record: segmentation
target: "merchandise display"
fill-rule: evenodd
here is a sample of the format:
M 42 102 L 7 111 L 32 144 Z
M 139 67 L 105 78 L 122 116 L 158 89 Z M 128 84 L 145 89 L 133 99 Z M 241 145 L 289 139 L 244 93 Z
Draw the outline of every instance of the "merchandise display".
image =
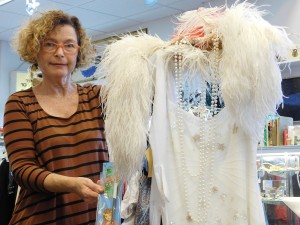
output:
M 284 224 L 291 225 L 300 224 L 299 213 L 300 202 L 299 193 L 300 188 L 299 177 L 299 160 L 300 154 L 298 146 L 277 146 L 275 147 L 259 147 L 257 156 L 258 178 L 260 186 L 262 199 L 263 203 L 264 203 L 267 217 L 270 224 L 284 222 Z
M 262 18 L 263 13 L 253 4 L 242 2 L 228 7 L 202 8 L 184 13 L 178 17 L 178 22 L 173 39 L 169 41 L 164 41 L 157 37 L 142 33 L 137 36 L 125 36 L 107 47 L 101 66 L 106 79 L 107 87 L 100 92 L 104 103 L 106 119 L 106 131 L 111 158 L 116 166 L 116 171 L 121 177 L 129 178 L 141 169 L 142 158 L 147 147 L 148 136 L 153 155 L 153 173 L 150 204 L 150 224 L 159 224 L 162 217 L 162 224 L 182 224 L 197 225 L 227 224 L 236 225 L 248 224 L 263 225 L 265 221 L 257 178 L 256 155 L 257 143 L 262 137 L 266 117 L 276 111 L 276 106 L 282 101 L 281 82 L 281 75 L 277 60 L 285 57 L 293 45 L 283 28 L 273 26 Z M 187 100 L 186 96 L 197 99 L 197 103 Z

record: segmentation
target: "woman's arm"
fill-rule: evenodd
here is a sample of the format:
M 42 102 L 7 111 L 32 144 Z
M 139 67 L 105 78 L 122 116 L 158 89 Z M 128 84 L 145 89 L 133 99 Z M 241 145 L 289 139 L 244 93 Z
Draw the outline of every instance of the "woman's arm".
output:
M 47 171 L 40 167 L 39 163 L 37 160 L 34 141 L 33 136 L 33 129 L 29 118 L 25 108 L 24 104 L 19 96 L 15 95 L 11 95 L 6 103 L 5 107 L 4 122 L 4 139 L 5 145 L 8 155 L 14 177 L 19 186 L 28 189 L 35 191 L 42 192 L 48 192 L 43 186 L 44 180 L 51 172 Z
M 35 191 L 42 192 L 72 192 L 80 196 L 84 201 L 91 202 L 97 200 L 98 194 L 102 192 L 102 188 L 91 180 L 83 177 L 71 177 L 55 174 L 42 168 L 36 157 L 35 143 L 33 137 L 33 129 L 24 104 L 19 96 L 15 95 L 11 95 L 6 103 L 4 119 L 4 140 L 15 180 L 21 187 Z
M 49 191 L 54 192 L 71 192 L 77 194 L 80 198 L 89 203 L 91 203 L 95 201 L 97 201 L 98 197 L 99 194 L 103 192 L 103 190 L 101 186 L 97 184 L 96 184 L 90 179 L 82 177 L 69 177 L 57 174 L 51 173 L 53 174 L 48 175 L 45 180 L 44 183 L 45 188 Z

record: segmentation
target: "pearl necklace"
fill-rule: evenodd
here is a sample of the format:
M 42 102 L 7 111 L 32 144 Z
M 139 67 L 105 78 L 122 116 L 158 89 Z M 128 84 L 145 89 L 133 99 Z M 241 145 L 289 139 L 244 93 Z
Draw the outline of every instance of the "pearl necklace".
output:
M 207 223 L 208 209 L 210 207 L 210 203 L 209 199 L 211 194 L 216 191 L 216 187 L 213 187 L 213 176 L 212 176 L 214 165 L 215 135 L 212 133 L 216 129 L 214 120 L 208 128 L 205 128 L 207 124 L 206 107 L 206 81 L 202 79 L 201 90 L 201 94 L 199 116 L 199 133 L 192 138 L 196 142 L 199 154 L 199 163 L 200 167 L 199 171 L 193 171 L 189 170 L 185 153 L 183 113 L 183 74 L 182 76 L 183 67 L 182 63 L 183 55 L 180 49 L 181 46 L 189 43 L 184 39 L 175 43 L 178 50 L 174 55 L 175 73 L 175 81 L 177 94 L 176 99 L 177 103 L 176 120 L 179 144 L 179 158 L 177 158 L 181 173 L 183 184 L 184 201 L 187 215 L 186 216 L 187 221 L 191 222 L 193 221 L 197 223 Z M 219 94 L 219 90 L 217 82 L 218 74 L 219 50 L 219 37 L 215 36 L 213 40 L 213 49 L 214 59 L 211 68 L 211 86 L 212 90 L 211 103 L 211 112 L 212 116 L 217 114 L 217 99 Z M 192 199 L 188 190 L 187 190 L 189 179 L 197 182 L 197 193 L 192 193 L 197 195 L 197 203 L 196 213 L 192 211 L 189 199 Z M 210 177 L 206 175 L 210 173 Z M 208 189 L 210 193 L 206 193 Z
M 218 83 L 219 71 L 220 51 L 219 53 L 219 37 L 217 33 L 216 34 L 213 38 L 213 53 L 214 59 L 212 63 L 212 70 L 211 75 L 212 79 L 211 84 L 212 82 L 212 91 L 211 106 L 212 114 L 215 115 L 217 114 L 217 102 L 218 96 L 221 96 Z

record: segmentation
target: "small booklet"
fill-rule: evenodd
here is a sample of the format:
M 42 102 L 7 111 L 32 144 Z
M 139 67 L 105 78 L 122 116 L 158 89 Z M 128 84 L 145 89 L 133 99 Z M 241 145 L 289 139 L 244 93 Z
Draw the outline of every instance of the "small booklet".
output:
M 121 201 L 122 195 L 122 183 L 115 177 L 114 173 L 113 164 L 110 162 L 103 164 L 103 170 L 101 176 L 101 184 L 104 188 L 104 193 L 100 194 L 99 196 L 97 208 L 97 216 L 96 225 L 121 225 L 120 208 Z

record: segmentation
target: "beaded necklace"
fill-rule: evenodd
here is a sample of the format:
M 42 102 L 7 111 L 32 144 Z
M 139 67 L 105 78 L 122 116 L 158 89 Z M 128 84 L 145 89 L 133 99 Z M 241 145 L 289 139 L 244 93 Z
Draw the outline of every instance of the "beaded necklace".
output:
M 212 193 L 216 191 L 216 187 L 213 187 L 213 176 L 207 176 L 207 173 L 213 173 L 214 163 L 215 137 L 213 133 L 216 127 L 214 122 L 212 121 L 211 125 L 207 128 L 206 127 L 208 121 L 206 103 L 206 81 L 202 78 L 200 104 L 198 112 L 199 112 L 199 125 L 198 133 L 192 137 L 197 147 L 199 159 L 199 171 L 194 171 L 189 169 L 185 152 L 184 136 L 185 130 L 183 120 L 183 109 L 184 105 L 182 97 L 183 95 L 183 67 L 182 63 L 184 55 L 178 50 L 174 55 L 175 76 L 177 109 L 176 114 L 176 121 L 178 133 L 179 147 L 179 156 L 177 159 L 183 181 L 183 187 L 184 201 L 186 209 L 186 218 L 188 222 L 207 223 L 208 209 L 210 207 L 210 203 L 209 199 Z M 211 98 L 211 118 L 217 114 L 217 99 L 220 94 L 218 86 L 218 74 L 219 52 L 219 38 L 216 34 L 213 39 L 213 61 L 211 65 L 211 87 L 212 91 Z M 197 189 L 197 193 L 189 193 L 187 188 L 188 179 L 191 179 L 196 182 Z M 189 202 L 190 194 L 197 194 L 197 209 L 191 207 L 191 203 Z M 181 46 L 189 43 L 186 39 L 183 39 L 175 43 L 179 50 Z M 208 187 L 209 193 L 205 193 Z

